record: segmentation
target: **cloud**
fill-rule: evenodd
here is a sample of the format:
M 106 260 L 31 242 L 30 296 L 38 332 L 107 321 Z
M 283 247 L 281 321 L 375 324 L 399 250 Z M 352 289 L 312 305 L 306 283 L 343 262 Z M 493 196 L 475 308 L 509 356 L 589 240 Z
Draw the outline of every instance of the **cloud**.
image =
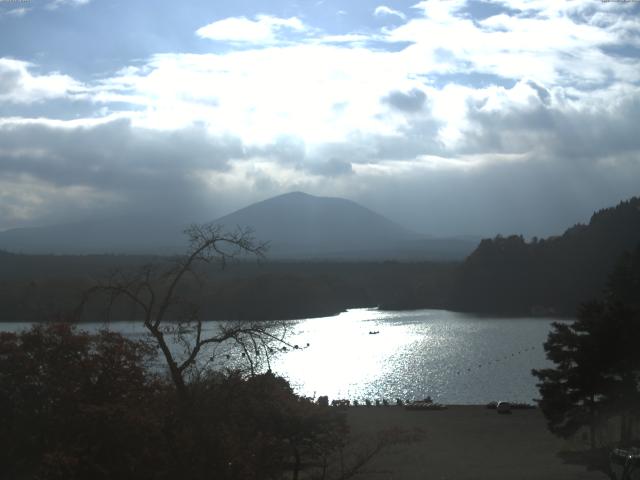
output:
M 536 91 L 539 99 L 543 104 L 548 106 L 550 104 L 551 96 L 548 90 L 531 80 L 526 83 Z
M 295 46 L 264 48 L 229 52 L 224 54 L 191 55 L 173 54 L 157 55 L 142 68 L 126 71 L 102 85 L 102 91 L 94 94 L 118 95 L 122 102 L 129 96 L 139 107 L 145 108 L 145 125 L 171 128 L 195 121 L 203 122 L 215 131 L 226 131 L 243 139 L 245 145 L 269 144 L 281 136 L 301 138 L 308 144 L 340 141 L 354 132 L 391 131 L 401 120 L 383 118 L 386 109 L 378 100 L 398 86 L 410 90 L 414 82 L 407 81 L 403 69 L 393 68 L 394 58 L 388 54 L 355 47 L 318 44 L 304 44 Z
M 595 15 L 584 13 L 590 22 L 567 16 L 565 10 L 542 3 L 525 18 L 502 13 L 474 22 L 463 15 L 464 1 L 420 2 L 415 8 L 421 15 L 396 28 L 385 29 L 383 33 L 327 35 L 303 24 L 296 17 L 284 18 L 262 15 L 251 19 L 236 16 L 215 22 L 199 30 L 200 35 L 234 42 L 267 40 L 263 46 L 214 54 L 157 54 L 142 66 L 130 67 L 92 87 L 91 98 L 98 103 L 127 103 L 144 114 L 135 121 L 143 127 L 169 129 L 182 128 L 195 122 L 239 138 L 245 146 L 272 145 L 277 138 L 297 138 L 312 150 L 361 138 L 393 139 L 400 151 L 414 151 L 418 154 L 433 153 L 415 148 L 420 124 L 428 129 L 422 135 L 424 145 L 442 144 L 452 149 L 464 143 L 463 132 L 468 130 L 470 120 L 467 98 L 490 101 L 497 108 L 508 108 L 511 103 L 538 101 L 551 105 L 553 89 L 591 92 L 613 83 L 640 81 L 639 62 L 605 54 L 600 46 L 625 43 L 630 31 L 620 23 L 632 21 L 622 16 L 615 29 L 592 20 Z M 486 96 L 484 87 L 473 84 L 473 75 L 519 86 L 507 95 Z M 305 30 L 305 38 L 282 44 L 272 44 L 282 30 Z M 368 41 L 411 42 L 404 49 L 388 51 L 370 46 Z M 396 113 L 420 113 L 428 101 L 425 117 L 409 119 Z M 450 78 L 445 85 L 437 85 L 437 78 Z M 402 148 L 402 135 L 411 148 Z M 441 125 L 434 135 L 433 124 Z M 583 95 L 576 102 L 588 101 Z M 558 33 L 544 35 L 545 30 Z
M 414 89 L 406 93 L 398 91 L 391 92 L 389 95 L 383 98 L 383 102 L 384 102 L 397 109 L 406 112 L 416 112 L 421 110 L 425 104 L 426 100 L 426 95 L 422 90 Z
M 466 142 L 461 148 L 469 152 L 493 152 L 507 153 L 530 152 L 540 159 L 551 159 L 557 164 L 578 163 L 583 165 L 587 163 L 600 164 L 611 162 L 606 159 L 636 155 L 640 156 L 640 139 L 633 132 L 634 124 L 640 120 L 640 87 L 613 87 L 597 93 L 592 92 L 579 101 L 574 100 L 571 93 L 558 88 L 541 96 L 539 92 L 540 86 L 523 81 L 509 89 L 495 88 L 485 90 L 482 95 L 467 99 L 469 120 L 463 132 Z
M 132 212 L 148 212 L 166 211 L 168 215 L 187 212 L 194 217 L 208 213 L 210 219 L 216 215 L 211 201 L 215 194 L 201 178 L 215 172 L 222 172 L 228 169 L 230 160 L 244 156 L 242 145 L 237 139 L 212 135 L 199 125 L 168 132 L 135 127 L 130 119 L 113 117 L 104 119 L 68 121 L 9 119 L 0 120 L 0 194 L 3 200 L 5 218 L 0 217 L 0 229 L 21 219 L 33 221 L 74 214 L 84 210 L 82 201 L 78 200 L 75 208 L 72 204 L 65 210 L 54 210 L 66 199 L 85 196 L 85 204 L 103 212 L 117 208 Z
M 58 73 L 51 73 L 43 75 L 31 74 L 33 65 L 27 62 L 8 58 L 0 58 L 0 101 L 19 104 L 35 103 L 57 98 L 64 98 L 81 97 L 85 90 L 84 86 L 69 76 Z
M 89 187 L 79 186 L 60 187 L 38 178 L 26 174 L 12 175 L 3 173 L 0 177 L 0 229 L 29 225 L 36 221 L 48 224 L 57 222 L 69 222 L 73 216 L 91 216 L 105 212 L 105 205 L 112 207 L 119 205 L 118 198 L 110 193 Z
M 593 211 L 616 203 L 638 193 L 637 180 L 640 175 L 640 165 L 636 164 L 628 169 L 604 169 L 593 163 L 579 164 L 566 164 L 548 161 L 505 162 L 501 160 L 487 163 L 472 170 L 449 168 L 431 168 L 415 164 L 397 170 L 391 165 L 391 170 L 381 171 L 372 168 L 356 171 L 357 185 L 353 185 L 357 194 L 352 196 L 374 209 L 406 225 L 419 226 L 426 233 L 444 235 L 477 234 L 487 236 L 512 233 L 543 236 L 559 234 L 577 222 L 588 222 Z
M 56 121 L 12 119 L 0 121 L 0 168 L 1 172 L 26 173 L 61 186 L 79 184 L 113 188 L 136 181 L 137 175 L 152 177 L 199 170 L 224 170 L 229 159 L 243 156 L 242 145 L 236 139 L 211 135 L 202 127 L 197 125 L 167 132 L 135 127 L 130 119 L 115 117 L 90 121 Z
M 17 68 L 10 68 L 13 66 L 8 64 L 4 63 L 0 63 L 0 95 L 7 95 L 11 93 L 20 87 L 20 80 L 22 72 Z
M 421 2 L 414 7 L 423 14 L 395 28 L 385 30 L 388 40 L 411 42 L 412 46 L 403 51 L 405 55 L 413 57 L 416 74 L 428 72 L 464 73 L 473 72 L 514 79 L 531 78 L 540 83 L 592 88 L 614 81 L 640 81 L 640 73 L 635 62 L 604 53 L 602 49 L 608 46 L 633 42 L 640 24 L 630 9 L 622 10 L 616 6 L 617 22 L 596 22 L 597 14 L 585 9 L 580 2 L 536 2 L 514 5 L 513 8 L 524 8 L 527 15 L 499 14 L 475 21 L 464 12 L 466 2 L 457 0 L 443 2 L 429 0 Z M 447 56 L 437 55 L 446 50 Z
M 257 15 L 254 20 L 249 19 L 245 17 L 232 17 L 216 21 L 200 28 L 195 32 L 199 37 L 219 41 L 234 43 L 269 44 L 274 43 L 282 38 L 282 34 L 294 32 L 300 33 L 305 31 L 306 27 L 301 20 L 295 17 L 283 18 L 267 15 Z
M 18 7 L 20 8 L 15 8 L 4 12 L 0 12 L 0 17 L 4 15 L 4 16 L 15 17 L 13 18 L 22 17 L 32 10 L 30 9 L 32 8 Z
M 16 5 L 21 4 L 22 6 L 3 11 L 0 8 L 0 19 L 4 16 L 9 17 L 18 18 L 39 10 L 42 9 L 50 11 L 58 10 L 64 7 L 81 7 L 89 4 L 93 0 L 45 0 L 41 2 L 37 2 L 30 0 L 8 0 L 10 1 L 0 2 L 0 6 L 4 3 L 11 5 Z
M 349 44 L 353 45 L 358 44 L 364 44 L 372 40 L 372 36 L 371 35 L 355 33 L 349 33 L 351 34 L 331 35 L 325 35 L 318 39 L 311 40 L 313 42 L 329 44 L 333 43 L 338 44 Z
M 197 36 L 242 47 L 212 50 L 217 53 L 168 53 L 155 55 L 83 84 L 61 73 L 43 71 L 37 65 L 13 59 L 0 59 L 0 100 L 4 101 L 0 130 L 0 227 L 19 222 L 34 222 L 71 212 L 86 198 L 87 209 L 108 208 L 170 209 L 172 203 L 186 216 L 215 207 L 230 209 L 289 190 L 351 197 L 408 224 L 421 225 L 431 233 L 556 233 L 584 213 L 638 192 L 640 145 L 634 129 L 640 121 L 639 21 L 628 8 L 597 3 L 532 1 L 504 5 L 474 19 L 467 1 L 421 1 L 403 24 L 379 29 L 321 30 L 295 17 L 283 18 L 266 15 L 225 18 L 198 29 Z M 47 119 L 47 105 L 81 99 L 96 110 L 73 122 Z M 391 8 L 380 6 L 376 16 L 394 15 Z M 31 106 L 39 118 L 21 118 Z
M 396 16 L 403 20 L 406 20 L 406 15 L 399 11 L 383 5 L 379 5 L 381 6 L 376 7 L 374 11 L 374 15 L 378 17 L 381 16 Z
M 336 158 L 330 158 L 329 160 L 316 164 L 312 164 L 309 168 L 309 172 L 316 174 L 329 177 L 333 177 L 353 174 L 354 172 L 352 165 L 350 162 Z
M 50 0 L 46 6 L 47 9 L 54 10 L 64 6 L 68 6 L 75 7 L 83 6 L 89 4 L 92 0 Z

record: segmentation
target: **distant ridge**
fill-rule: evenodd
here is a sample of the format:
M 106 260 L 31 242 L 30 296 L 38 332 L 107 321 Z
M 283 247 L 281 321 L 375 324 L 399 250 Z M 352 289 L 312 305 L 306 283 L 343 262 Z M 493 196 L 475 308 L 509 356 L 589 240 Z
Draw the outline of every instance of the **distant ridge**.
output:
M 102 219 L 95 219 L 78 222 L 38 227 L 18 228 L 0 232 L 0 249 L 15 253 L 36 254 L 129 254 L 152 253 L 161 254 L 170 253 L 174 254 L 183 250 L 186 243 L 181 231 L 185 228 L 170 219 L 146 216 L 124 216 Z
M 357 203 L 347 199 L 315 196 L 300 192 L 292 192 L 257 202 L 213 221 L 230 230 L 240 227 L 253 229 L 257 240 L 269 242 L 268 259 L 319 260 L 461 260 L 475 248 L 477 240 L 458 238 L 434 238 L 420 235 Z M 183 252 L 187 242 L 182 232 L 192 222 L 157 216 L 126 216 L 42 227 L 22 228 L 0 232 L 0 248 L 10 252 L 30 254 L 174 254 Z

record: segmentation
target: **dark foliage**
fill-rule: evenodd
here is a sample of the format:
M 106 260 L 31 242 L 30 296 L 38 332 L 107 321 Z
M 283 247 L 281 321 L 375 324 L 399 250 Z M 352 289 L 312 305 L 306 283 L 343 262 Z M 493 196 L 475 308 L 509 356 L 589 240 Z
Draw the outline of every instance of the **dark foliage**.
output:
M 386 262 L 267 262 L 259 264 L 247 261 L 238 263 L 222 272 L 217 265 L 205 267 L 200 285 L 188 277 L 180 294 L 186 300 L 198 305 L 201 317 L 208 320 L 221 319 L 246 320 L 285 319 L 332 315 L 349 308 L 382 306 L 388 308 L 445 308 L 448 304 L 456 264 L 421 262 L 416 263 Z M 64 317 L 76 307 L 82 292 L 94 285 L 96 280 L 115 270 L 130 271 L 146 264 L 166 265 L 168 260 L 160 257 L 8 255 L 0 258 L 0 321 L 20 321 L 33 322 L 60 316 Z M 110 319 L 128 320 L 140 317 L 139 313 L 124 304 L 115 304 Z M 84 320 L 102 320 L 106 318 L 104 305 L 95 301 L 86 306 Z
M 160 452 L 165 451 L 161 420 L 155 412 L 162 410 L 162 385 L 145 371 L 144 362 L 152 352 L 145 345 L 127 340 L 120 335 L 106 331 L 94 336 L 75 332 L 67 323 L 34 327 L 21 334 L 0 333 L 0 461 L 7 478 L 27 478 L 60 479 L 156 478 L 155 472 L 163 470 L 164 459 Z
M 90 336 L 65 324 L 49 324 L 18 334 L 0 333 L 0 469 L 3 479 L 176 479 L 262 479 L 277 478 L 321 465 L 343 443 L 347 433 L 344 420 L 336 411 L 295 395 L 286 381 L 269 373 L 246 378 L 236 373 L 214 374 L 189 382 L 189 404 L 184 404 L 167 381 L 149 374 L 145 364 L 154 350 L 109 331 Z
M 541 396 L 539 404 L 547 419 L 550 431 L 567 438 L 584 426 L 590 427 L 592 447 L 595 447 L 595 433 L 599 423 L 615 416 L 621 416 L 622 422 L 620 442 L 625 443 L 631 441 L 631 421 L 640 411 L 640 310 L 637 303 L 640 296 L 640 246 L 631 254 L 625 254 L 610 277 L 609 286 L 604 300 L 585 303 L 579 308 L 577 320 L 571 324 L 555 323 L 547 341 L 544 346 L 549 359 L 555 364 L 555 368 L 534 370 L 533 374 L 538 377 Z
M 552 314 L 573 315 L 577 307 L 584 299 L 597 297 L 605 287 L 606 279 L 621 254 L 635 247 L 640 241 L 640 198 L 635 197 L 612 208 L 605 209 L 594 213 L 588 225 L 577 225 L 567 230 L 562 236 L 526 242 L 522 236 L 499 237 L 484 240 L 462 265 L 454 289 L 453 306 L 462 310 L 512 314 Z
M 640 243 L 635 250 L 626 252 L 619 259 L 613 272 L 610 276 L 607 285 L 607 301 L 610 303 L 621 303 L 635 310 L 640 310 Z
M 223 376 L 213 375 L 192 384 L 192 419 L 196 425 L 215 426 L 220 435 L 208 435 L 200 430 L 195 437 L 186 431 L 188 438 L 198 441 L 187 450 L 204 452 L 199 459 L 190 462 L 187 471 L 192 470 L 194 478 L 201 478 L 211 471 L 218 471 L 222 465 L 227 469 L 223 478 L 242 479 L 278 478 L 284 471 L 291 472 L 294 478 L 304 469 L 316 468 L 328 459 L 331 454 L 346 441 L 348 432 L 344 418 L 334 409 L 316 404 L 312 400 L 295 395 L 287 381 L 268 372 L 262 375 L 253 376 L 246 379 L 236 373 Z

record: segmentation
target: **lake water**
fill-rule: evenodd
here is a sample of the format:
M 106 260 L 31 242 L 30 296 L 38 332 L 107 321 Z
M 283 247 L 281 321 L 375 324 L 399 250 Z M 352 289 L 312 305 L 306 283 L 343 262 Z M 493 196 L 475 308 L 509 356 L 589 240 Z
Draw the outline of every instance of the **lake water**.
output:
M 547 337 L 551 322 L 559 319 L 523 318 L 516 319 L 485 317 L 440 310 L 424 310 L 393 312 L 371 309 L 353 309 L 333 317 L 296 320 L 287 322 L 287 341 L 305 348 L 276 354 L 271 360 L 272 370 L 288 379 L 299 394 L 315 397 L 326 394 L 331 399 L 341 398 L 358 399 L 420 399 L 429 395 L 437 402 L 453 404 L 484 403 L 495 400 L 530 402 L 539 395 L 530 369 L 548 366 L 542 346 Z M 111 323 L 110 328 L 134 337 L 145 335 L 141 325 L 136 322 Z M 231 350 L 223 352 L 218 349 L 218 357 L 234 367 L 243 360 L 239 352 Z M 0 329 L 13 330 L 25 328 L 25 324 L 0 324 Z M 105 324 L 83 324 L 82 329 L 93 330 L 103 328 Z M 218 328 L 219 322 L 205 322 L 208 329 Z

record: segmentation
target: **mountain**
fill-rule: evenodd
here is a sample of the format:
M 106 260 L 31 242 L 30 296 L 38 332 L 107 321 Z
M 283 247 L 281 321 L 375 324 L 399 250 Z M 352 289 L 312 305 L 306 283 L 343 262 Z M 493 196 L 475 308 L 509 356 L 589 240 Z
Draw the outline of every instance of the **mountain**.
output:
M 229 228 L 237 226 L 251 226 L 257 238 L 270 243 L 269 256 L 273 258 L 294 258 L 371 259 L 375 258 L 398 259 L 428 258 L 433 259 L 461 259 L 472 250 L 476 242 L 460 239 L 435 239 L 418 234 L 352 201 L 340 198 L 318 197 L 300 192 L 293 192 L 268 199 L 251 205 L 214 221 Z
M 176 222 L 164 218 L 144 216 L 124 216 L 40 227 L 20 228 L 0 232 L 0 249 L 17 253 L 36 254 L 90 254 L 175 253 L 184 250 L 186 243 L 181 231 L 185 228 Z
M 350 200 L 336 198 L 318 197 L 299 192 L 294 192 L 271 198 L 248 206 L 214 221 L 228 229 L 251 227 L 257 240 L 269 242 L 268 258 L 307 260 L 312 259 L 367 260 L 391 259 L 402 260 L 462 260 L 478 243 L 464 238 L 441 239 L 420 235 Z M 170 254 L 184 251 L 186 244 L 182 231 L 189 222 L 180 223 L 173 218 L 128 216 L 44 227 L 15 229 L 0 233 L 0 249 L 18 253 L 92 254 L 114 253 L 141 254 Z
M 338 255 L 345 253 L 376 251 L 418 238 L 418 235 L 408 230 L 380 215 L 352 201 L 336 198 L 318 197 L 299 192 L 295 192 L 278 196 L 249 206 L 214 221 L 228 228 L 239 226 L 252 226 L 257 239 L 270 242 L 270 254 L 280 256 L 322 256 L 327 254 Z
M 465 261 L 461 267 L 454 291 L 454 307 L 461 310 L 511 314 L 545 313 L 574 315 L 578 304 L 601 296 L 609 276 L 622 255 L 640 245 L 640 198 L 634 197 L 614 207 L 601 210 L 593 214 L 588 224 L 578 224 L 568 229 L 563 235 L 546 239 L 537 239 L 527 242 L 520 236 L 515 235 L 482 240 L 478 247 Z

